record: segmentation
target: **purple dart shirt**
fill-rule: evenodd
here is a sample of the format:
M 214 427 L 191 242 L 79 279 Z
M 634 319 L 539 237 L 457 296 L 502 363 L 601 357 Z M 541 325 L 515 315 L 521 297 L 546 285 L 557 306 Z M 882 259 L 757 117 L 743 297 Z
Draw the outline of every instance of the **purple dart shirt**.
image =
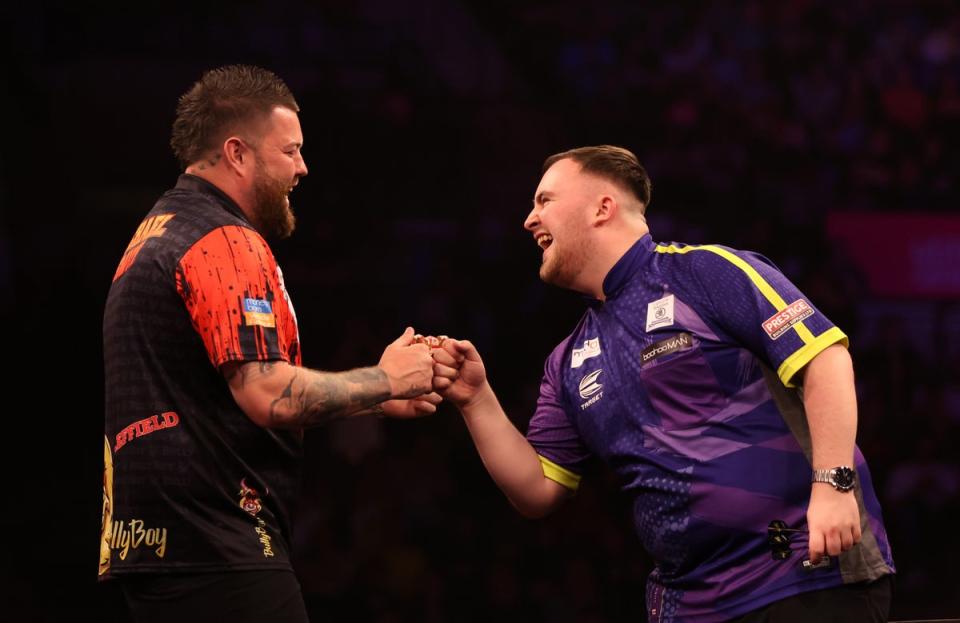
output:
M 866 462 L 858 448 L 855 452 L 863 541 L 824 569 L 808 571 L 801 564 L 808 557 L 806 533 L 791 533 L 791 555 L 785 560 L 773 560 L 766 532 L 771 520 L 782 519 L 789 527 L 804 529 L 811 486 L 810 436 L 795 374 L 825 347 L 848 340 L 769 260 L 757 254 L 714 245 L 655 244 L 647 234 L 614 265 L 603 284 L 606 301 L 593 303 L 570 336 L 558 345 L 547 360 L 536 412 L 526 435 L 539 454 L 547 477 L 576 490 L 585 462 L 597 456 L 618 474 L 622 490 L 632 498 L 635 526 L 642 542 L 657 563 L 647 583 L 649 621 L 724 621 L 797 593 L 879 578 L 895 569 Z

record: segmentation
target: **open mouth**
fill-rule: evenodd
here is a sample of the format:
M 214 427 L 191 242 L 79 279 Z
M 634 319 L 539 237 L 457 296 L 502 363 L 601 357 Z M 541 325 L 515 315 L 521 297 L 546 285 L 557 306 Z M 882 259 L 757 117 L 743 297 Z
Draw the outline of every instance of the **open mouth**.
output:
M 549 234 L 543 234 L 537 235 L 536 240 L 537 244 L 541 247 L 541 249 L 545 250 L 551 245 L 553 241 L 553 237 Z

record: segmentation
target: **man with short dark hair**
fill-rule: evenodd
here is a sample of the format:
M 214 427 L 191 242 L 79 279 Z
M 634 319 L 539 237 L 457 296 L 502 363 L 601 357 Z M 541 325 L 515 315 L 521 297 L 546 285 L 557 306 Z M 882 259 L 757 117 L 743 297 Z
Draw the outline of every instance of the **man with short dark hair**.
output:
M 533 518 L 552 512 L 577 489 L 586 464 L 598 458 L 614 470 L 633 505 L 636 531 L 657 564 L 647 583 L 648 617 L 653 622 L 698 621 L 885 621 L 888 612 L 893 561 L 866 464 L 855 444 L 857 409 L 847 338 L 769 260 L 757 254 L 715 245 L 658 244 L 651 239 L 644 215 L 650 200 L 650 180 L 633 153 L 614 146 L 577 148 L 548 158 L 525 225 L 543 251 L 540 276 L 546 282 L 586 294 L 594 300 L 575 329 L 547 358 L 537 408 L 525 437 L 510 423 L 492 390 L 477 349 L 468 341 L 447 340 L 436 357 L 434 388 L 459 408 L 486 468 L 516 509 Z
M 162 196 L 140 225 L 122 258 L 109 293 L 104 314 L 104 347 L 106 394 L 104 504 L 100 565 L 101 579 L 118 579 L 136 621 L 307 621 L 302 596 L 290 563 L 290 506 L 297 493 L 303 429 L 337 418 L 370 413 L 406 418 L 434 412 L 441 398 L 431 391 L 432 361 L 428 346 L 415 341 L 412 327 L 386 348 L 378 365 L 344 372 L 320 372 L 302 367 L 297 319 L 280 270 L 264 237 L 284 238 L 296 227 L 288 196 L 307 171 L 297 105 L 287 86 L 274 73 L 251 66 L 227 66 L 207 72 L 179 101 L 171 145 L 186 170 L 175 187 Z

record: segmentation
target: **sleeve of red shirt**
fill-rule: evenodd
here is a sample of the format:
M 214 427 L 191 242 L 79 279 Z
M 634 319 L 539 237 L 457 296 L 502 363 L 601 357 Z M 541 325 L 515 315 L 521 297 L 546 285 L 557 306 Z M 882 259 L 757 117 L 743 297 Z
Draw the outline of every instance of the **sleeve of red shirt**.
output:
M 281 283 L 275 259 L 265 241 L 254 231 L 240 226 L 226 226 L 214 230 L 196 242 L 178 263 L 176 278 L 177 287 L 196 330 L 203 342 L 211 362 L 216 368 L 228 361 L 282 360 L 290 362 L 297 338 L 292 313 Z

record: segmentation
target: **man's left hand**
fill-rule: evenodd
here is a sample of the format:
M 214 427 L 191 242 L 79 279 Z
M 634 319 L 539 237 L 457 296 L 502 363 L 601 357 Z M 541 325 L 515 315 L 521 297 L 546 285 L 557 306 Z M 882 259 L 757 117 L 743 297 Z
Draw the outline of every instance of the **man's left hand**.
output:
M 860 516 L 855 491 L 842 492 L 825 483 L 813 483 L 807 514 L 809 533 L 809 554 L 811 563 L 816 564 L 825 553 L 834 556 L 849 550 L 861 540 Z

